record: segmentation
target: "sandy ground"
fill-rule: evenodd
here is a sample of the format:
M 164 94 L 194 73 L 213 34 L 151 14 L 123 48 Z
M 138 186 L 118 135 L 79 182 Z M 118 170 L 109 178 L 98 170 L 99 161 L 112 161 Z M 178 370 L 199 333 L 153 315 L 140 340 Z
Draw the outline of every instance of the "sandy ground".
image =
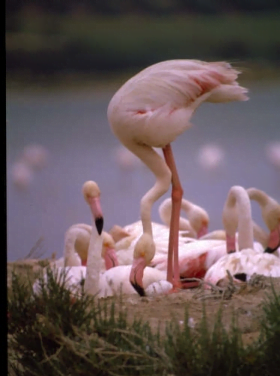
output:
M 144 322 L 148 322 L 155 332 L 159 326 L 161 334 L 164 334 L 166 323 L 174 319 L 178 321 L 179 325 L 184 324 L 186 306 L 189 311 L 189 325 L 194 328 L 200 322 L 203 312 L 203 301 L 205 304 L 207 317 L 211 325 L 214 324 L 217 312 L 222 305 L 222 320 L 224 325 L 227 329 L 231 328 L 233 312 L 237 318 L 244 343 L 249 343 L 259 336 L 260 325 L 259 322 L 262 315 L 262 306 L 265 299 L 270 295 L 272 290 L 270 279 L 260 276 L 256 276 L 250 284 L 245 283 L 241 285 L 236 289 L 228 288 L 222 291 L 205 290 L 203 287 L 185 290 L 169 295 L 153 297 L 141 297 L 137 295 L 123 296 L 122 301 L 117 297 L 112 297 L 101 300 L 108 303 L 115 301 L 116 309 L 125 308 L 127 311 L 129 321 L 133 321 L 134 318 L 142 319 Z M 36 278 L 36 273 L 40 270 L 42 265 L 45 266 L 47 262 L 29 259 L 15 262 L 11 262 L 7 264 L 7 270 L 8 286 L 10 286 L 12 269 L 23 275 L 27 275 L 32 278 Z M 272 280 L 276 291 L 280 290 L 280 278 L 276 278 Z

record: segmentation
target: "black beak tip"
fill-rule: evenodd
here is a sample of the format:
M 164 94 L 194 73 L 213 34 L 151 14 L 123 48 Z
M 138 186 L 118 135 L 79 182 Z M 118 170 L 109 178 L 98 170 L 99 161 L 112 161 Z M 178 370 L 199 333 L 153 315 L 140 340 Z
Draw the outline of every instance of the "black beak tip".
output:
M 247 277 L 246 273 L 238 273 L 234 275 L 234 279 L 235 278 L 243 282 L 246 282 L 247 278 Z
M 272 254 L 274 252 L 276 252 L 274 251 L 278 248 L 275 249 L 268 247 L 264 250 L 264 253 L 268 253 Z
M 144 288 L 140 286 L 136 283 L 132 283 L 131 281 L 131 284 L 138 294 L 142 297 L 146 296 Z
M 103 228 L 103 226 L 104 222 L 103 217 L 98 217 L 100 218 L 96 218 L 95 221 L 96 228 L 98 232 L 99 235 L 101 235 Z

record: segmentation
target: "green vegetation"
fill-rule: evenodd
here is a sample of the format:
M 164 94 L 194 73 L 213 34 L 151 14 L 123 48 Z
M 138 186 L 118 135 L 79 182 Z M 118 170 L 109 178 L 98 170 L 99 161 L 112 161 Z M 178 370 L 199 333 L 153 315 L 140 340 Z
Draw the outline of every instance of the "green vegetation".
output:
M 264 65 L 268 64 L 277 67 L 280 61 L 280 50 L 279 13 L 269 14 L 222 14 L 213 16 L 201 15 L 179 15 L 155 17 L 141 15 L 121 16 L 116 17 L 104 16 L 100 17 L 83 14 L 77 14 L 60 16 L 29 12 L 20 15 L 17 23 L 18 29 L 7 28 L 6 37 L 6 58 L 8 74 L 49 75 L 77 72 L 90 74 L 96 72 L 102 73 L 135 71 L 150 64 L 166 59 L 185 58 L 209 60 L 226 59 L 242 66 L 248 62 L 253 62 Z
M 194 330 L 188 326 L 188 311 L 187 307 L 183 328 L 175 320 L 166 326 L 166 335 L 153 332 L 148 324 L 136 319 L 129 323 L 124 309 L 117 312 L 113 303 L 110 307 L 104 300 L 95 301 L 83 293 L 80 299 L 74 299 L 64 286 L 65 275 L 60 286 L 56 283 L 56 279 L 49 270 L 47 286 L 41 278 L 42 295 L 37 296 L 32 292 L 31 284 L 14 273 L 12 277 L 11 291 L 8 297 L 8 363 L 10 375 L 36 376 L 53 375 L 85 376 L 90 375 L 145 375 L 230 376 L 277 375 L 280 365 L 278 346 L 280 342 L 280 293 L 272 289 L 272 294 L 264 305 L 260 338 L 246 347 L 242 342 L 238 327 L 238 317 L 233 317 L 231 328 L 228 332 L 221 324 L 222 310 L 219 311 L 212 329 L 208 324 L 205 305 L 201 323 Z

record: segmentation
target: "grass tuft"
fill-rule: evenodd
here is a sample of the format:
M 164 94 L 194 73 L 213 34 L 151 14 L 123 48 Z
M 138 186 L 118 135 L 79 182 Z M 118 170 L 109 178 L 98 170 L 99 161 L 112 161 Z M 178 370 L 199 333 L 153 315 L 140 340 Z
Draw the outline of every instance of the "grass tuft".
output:
M 8 297 L 8 334 L 9 374 L 26 376 L 61 375 L 77 376 L 100 375 L 148 375 L 221 376 L 276 375 L 280 365 L 280 357 L 277 350 L 280 342 L 280 294 L 272 285 L 272 293 L 267 298 L 263 308 L 260 337 L 254 342 L 246 346 L 242 343 L 242 336 L 238 328 L 238 317 L 233 314 L 230 328 L 224 328 L 222 305 L 214 319 L 214 325 L 210 324 L 205 302 L 202 303 L 203 314 L 200 322 L 193 328 L 190 323 L 187 305 L 183 326 L 175 318 L 166 326 L 165 335 L 160 336 L 160 331 L 153 332 L 149 324 L 138 318 L 129 323 L 126 309 L 116 307 L 125 306 L 121 296 L 117 302 L 110 303 L 105 299 L 96 300 L 82 292 L 77 299 L 73 299 L 73 294 L 66 290 L 67 272 L 59 277 L 51 269 L 47 269 L 47 279 L 40 277 L 39 281 L 41 294 L 34 294 L 31 282 L 14 273 L 12 275 L 11 292 Z

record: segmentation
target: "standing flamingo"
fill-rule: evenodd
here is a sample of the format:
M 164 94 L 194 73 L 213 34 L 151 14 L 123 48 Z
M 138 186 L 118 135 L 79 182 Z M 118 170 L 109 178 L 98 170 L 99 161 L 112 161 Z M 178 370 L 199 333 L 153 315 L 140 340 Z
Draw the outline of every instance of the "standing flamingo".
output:
M 151 210 L 153 203 L 166 193 L 172 181 L 172 211 L 169 242 L 167 280 L 172 283 L 175 290 L 179 286 L 178 243 L 179 219 L 183 190 L 180 182 L 172 152 L 171 144 L 177 137 L 191 126 L 190 119 L 195 111 L 202 102 L 215 102 L 244 101 L 248 99 L 246 89 L 240 86 L 236 80 L 240 72 L 234 69 L 227 62 L 215 62 L 209 63 L 196 60 L 171 60 L 155 64 L 145 69 L 127 81 L 115 94 L 109 104 L 107 114 L 113 132 L 123 145 L 141 159 L 154 174 L 156 178 L 156 184 L 142 197 L 140 212 L 143 229 L 143 238 L 138 239 L 144 248 L 153 245 L 153 235 L 151 221 Z M 162 148 L 165 162 L 153 148 L 156 147 Z

